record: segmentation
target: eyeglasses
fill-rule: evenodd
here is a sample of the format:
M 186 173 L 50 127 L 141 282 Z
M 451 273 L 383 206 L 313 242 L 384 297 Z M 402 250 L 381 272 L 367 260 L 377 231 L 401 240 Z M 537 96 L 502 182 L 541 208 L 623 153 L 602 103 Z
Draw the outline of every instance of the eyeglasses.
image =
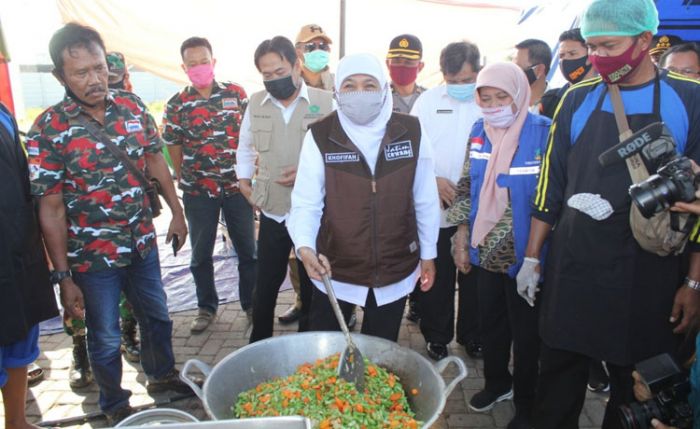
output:
M 700 71 L 697 71 L 689 68 L 679 69 L 678 69 L 674 67 L 667 67 L 668 70 L 675 73 L 691 77 L 697 77 L 700 75 Z
M 330 44 L 323 42 L 316 43 L 314 42 L 308 42 L 303 45 L 305 52 L 311 52 L 318 49 L 325 51 L 330 51 Z

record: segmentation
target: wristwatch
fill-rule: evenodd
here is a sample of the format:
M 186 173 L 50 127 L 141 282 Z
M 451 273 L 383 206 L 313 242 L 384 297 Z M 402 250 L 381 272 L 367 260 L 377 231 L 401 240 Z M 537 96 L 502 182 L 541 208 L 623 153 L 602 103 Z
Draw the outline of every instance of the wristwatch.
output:
M 50 277 L 50 281 L 54 284 L 58 284 L 63 280 L 67 278 L 72 276 L 71 271 L 69 270 L 67 271 L 52 271 Z
M 685 280 L 684 284 L 688 287 L 696 291 L 699 291 L 700 293 L 700 282 L 686 277 Z

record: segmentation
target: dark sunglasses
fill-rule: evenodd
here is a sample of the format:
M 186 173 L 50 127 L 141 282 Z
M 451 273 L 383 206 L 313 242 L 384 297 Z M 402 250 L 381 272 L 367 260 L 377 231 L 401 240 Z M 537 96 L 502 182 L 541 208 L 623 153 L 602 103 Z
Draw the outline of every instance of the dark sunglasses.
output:
M 325 42 L 316 43 L 312 42 L 311 42 L 303 44 L 305 52 L 311 52 L 318 49 L 325 51 L 329 51 L 330 49 L 330 44 L 329 44 Z

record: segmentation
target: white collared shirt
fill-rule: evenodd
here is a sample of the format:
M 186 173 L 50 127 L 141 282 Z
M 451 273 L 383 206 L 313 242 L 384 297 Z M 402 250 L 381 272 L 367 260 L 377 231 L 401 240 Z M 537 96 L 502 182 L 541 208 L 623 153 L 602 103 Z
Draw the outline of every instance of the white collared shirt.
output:
M 446 85 L 444 84 L 421 93 L 410 113 L 418 117 L 424 130 L 428 135 L 434 154 L 435 176 L 448 179 L 456 185 L 460 178 L 465 161 L 468 141 L 473 125 L 482 115 L 481 110 L 475 101 L 459 101 L 448 95 Z M 441 209 L 441 215 L 440 228 L 454 226 L 446 221 L 446 210 Z
M 325 190 L 325 167 L 323 158 L 311 132 L 307 132 L 302 148 L 297 176 L 292 195 L 292 206 L 287 227 L 296 249 L 307 246 L 316 252 L 316 242 L 324 206 Z M 437 203 L 438 199 L 437 187 L 434 172 L 432 150 L 428 135 L 423 131 L 414 182 L 413 193 L 420 249 L 420 258 L 424 260 L 436 259 L 440 216 Z M 420 272 L 420 264 L 412 273 L 401 281 L 382 287 L 372 289 L 378 306 L 394 302 L 408 295 L 414 288 Z M 335 296 L 340 300 L 362 306 L 366 304 L 369 288 L 365 285 L 352 284 L 333 280 Z M 354 142 L 370 165 L 370 170 L 374 171 L 379 148 L 378 143 L 368 144 L 361 142 Z M 312 279 L 313 284 L 322 292 L 326 293 L 323 283 Z
M 253 136 L 251 126 L 251 122 L 249 113 L 251 109 L 247 109 L 245 113 L 241 124 L 238 147 L 236 155 L 236 174 L 239 179 L 252 179 L 256 170 L 256 165 L 257 153 L 253 145 Z M 284 106 L 281 102 L 267 93 L 260 104 L 263 105 L 268 101 L 280 109 L 285 124 L 288 125 L 296 107 L 301 99 L 304 99 L 310 103 L 307 86 L 302 79 L 300 89 L 297 97 L 288 106 Z M 265 216 L 281 223 L 288 219 L 289 212 L 281 216 L 262 211 Z

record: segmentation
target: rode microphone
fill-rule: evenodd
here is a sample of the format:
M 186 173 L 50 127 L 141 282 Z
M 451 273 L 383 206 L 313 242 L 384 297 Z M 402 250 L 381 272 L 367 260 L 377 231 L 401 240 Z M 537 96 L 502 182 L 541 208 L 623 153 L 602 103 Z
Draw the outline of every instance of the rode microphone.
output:
M 645 127 L 628 138 L 600 155 L 598 159 L 601 165 L 605 167 L 624 161 L 628 158 L 636 154 L 640 154 L 645 160 L 653 161 L 670 154 L 675 154 L 675 144 L 671 135 L 664 123 L 660 122 L 655 122 Z

